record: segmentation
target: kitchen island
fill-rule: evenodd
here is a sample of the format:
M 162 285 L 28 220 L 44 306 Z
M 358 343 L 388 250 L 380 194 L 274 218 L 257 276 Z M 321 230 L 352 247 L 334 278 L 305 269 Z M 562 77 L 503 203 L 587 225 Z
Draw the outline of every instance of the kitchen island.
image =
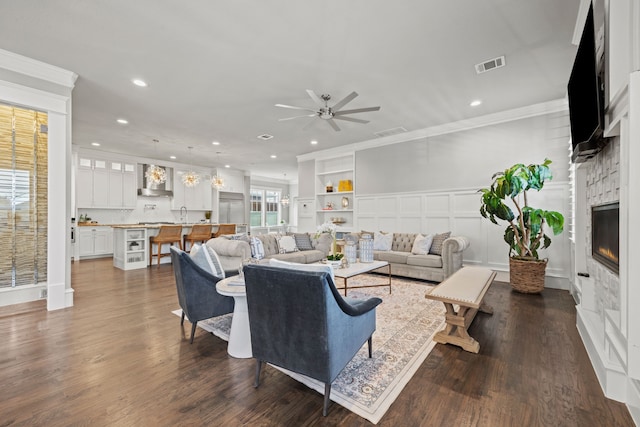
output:
M 192 223 L 178 224 L 167 222 L 165 223 L 127 224 L 116 224 L 110 225 L 113 229 L 113 265 L 123 270 L 128 270 L 142 268 L 146 268 L 148 264 L 149 237 L 156 236 L 159 232 L 161 225 L 182 225 L 182 236 L 189 234 L 193 225 L 202 223 Z M 165 257 L 161 259 L 161 263 L 171 263 L 170 257 Z M 247 230 L 246 224 L 238 224 L 237 228 L 241 230 Z M 212 224 L 212 232 L 217 231 L 218 224 Z

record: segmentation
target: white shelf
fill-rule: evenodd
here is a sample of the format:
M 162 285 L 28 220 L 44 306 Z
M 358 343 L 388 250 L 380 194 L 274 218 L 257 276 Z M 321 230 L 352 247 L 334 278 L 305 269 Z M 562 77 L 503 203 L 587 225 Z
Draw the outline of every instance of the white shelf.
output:
M 349 212 L 353 212 L 353 209 L 331 209 L 333 210 L 325 209 L 320 209 L 322 210 L 317 210 L 318 213 L 338 213 L 342 212 L 344 213 Z
M 337 191 L 335 192 L 323 192 L 317 193 L 317 196 L 321 196 L 344 195 L 353 195 L 353 191 L 345 191 L 339 192 L 341 191 Z
M 323 176 L 336 174 L 353 173 L 353 169 L 351 167 L 350 169 L 334 170 L 322 172 L 319 172 L 315 175 L 319 176 Z

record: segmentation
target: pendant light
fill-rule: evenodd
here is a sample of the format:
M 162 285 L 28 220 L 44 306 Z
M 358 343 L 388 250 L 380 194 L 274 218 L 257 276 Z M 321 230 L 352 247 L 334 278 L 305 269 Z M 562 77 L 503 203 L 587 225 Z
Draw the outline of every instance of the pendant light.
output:
M 192 158 L 191 151 L 193 147 L 189 146 L 191 147 L 188 147 L 190 155 L 190 169 L 187 173 L 183 174 L 182 179 L 183 184 L 187 187 L 194 187 L 199 184 L 200 180 L 200 176 L 192 170 Z
M 161 167 L 154 164 L 151 164 L 147 169 L 145 173 L 145 177 L 148 183 L 152 185 L 157 185 L 165 183 L 167 178 L 165 169 Z M 154 139 L 156 156 L 157 158 L 157 145 L 160 140 Z
M 216 173 L 211 179 L 211 186 L 217 190 L 221 190 L 224 186 L 225 185 L 223 177 Z M 220 151 L 216 152 L 219 158 Z

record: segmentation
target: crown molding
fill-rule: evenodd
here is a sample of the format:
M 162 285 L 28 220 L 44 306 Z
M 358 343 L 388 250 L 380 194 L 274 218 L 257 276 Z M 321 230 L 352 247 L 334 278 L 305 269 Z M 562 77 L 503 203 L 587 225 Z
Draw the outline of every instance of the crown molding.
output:
M 362 150 L 440 135 L 463 131 L 506 122 L 569 110 L 567 98 L 555 100 L 477 117 L 444 124 L 381 138 L 373 139 L 329 149 L 312 152 L 297 156 L 298 162 L 309 160 L 334 157 Z
M 7 70 L 32 77 L 72 89 L 73 89 L 78 76 L 77 74 L 59 67 L 55 66 L 8 51 L 0 49 L 0 67 Z

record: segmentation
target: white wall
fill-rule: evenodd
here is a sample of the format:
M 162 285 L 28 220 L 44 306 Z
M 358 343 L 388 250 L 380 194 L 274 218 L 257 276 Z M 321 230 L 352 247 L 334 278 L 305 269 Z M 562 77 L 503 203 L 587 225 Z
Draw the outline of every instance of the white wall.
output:
M 492 175 L 516 163 L 542 163 L 546 157 L 551 159 L 554 179 L 546 184 L 542 192 L 528 194 L 531 206 L 562 212 L 566 217 L 570 215 L 570 204 L 568 175 L 569 165 L 568 155 L 569 125 L 567 112 L 563 111 L 529 117 L 378 147 L 356 151 L 356 224 L 359 229 L 405 232 L 437 233 L 447 231 L 468 237 L 472 245 L 465 251 L 464 264 L 486 265 L 497 271 L 508 272 L 508 247 L 502 238 L 506 224 L 495 225 L 479 215 L 480 200 L 479 189 L 490 185 Z M 569 232 L 552 237 L 552 245 L 540 255 L 549 258 L 546 286 L 568 290 L 571 259 Z

